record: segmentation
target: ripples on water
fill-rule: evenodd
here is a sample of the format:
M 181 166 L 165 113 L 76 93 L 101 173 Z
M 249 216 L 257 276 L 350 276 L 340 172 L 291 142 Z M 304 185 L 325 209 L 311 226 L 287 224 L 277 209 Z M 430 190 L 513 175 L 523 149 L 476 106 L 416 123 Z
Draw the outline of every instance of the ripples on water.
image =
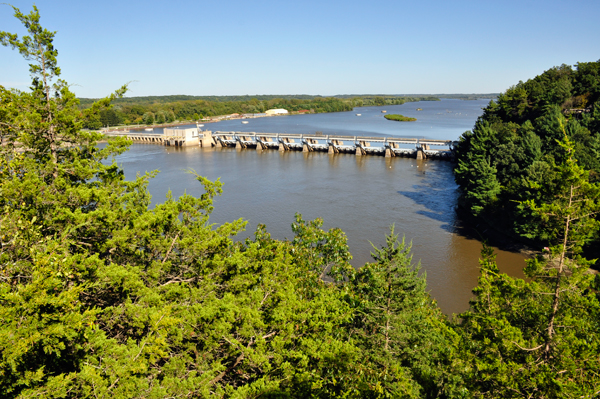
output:
M 224 185 L 224 194 L 216 199 L 211 221 L 217 224 L 242 218 L 248 221 L 247 231 L 240 237 L 251 236 L 258 223 L 264 223 L 275 239 L 292 238 L 291 224 L 297 211 L 306 219 L 324 218 L 324 228 L 339 227 L 347 234 L 354 266 L 359 267 L 370 260 L 371 242 L 378 246 L 382 245 L 391 224 L 395 224 L 396 232 L 412 241 L 414 258 L 427 274 L 428 287 L 444 311 L 449 314 L 466 310 L 479 273 L 478 262 L 481 243 L 460 233 L 460 223 L 454 210 L 458 194 L 450 162 L 437 161 L 338 154 L 219 149 L 185 148 L 181 149 L 148 144 L 133 144 L 130 151 L 117 158 L 129 179 L 137 173 L 158 169 L 160 174 L 148 185 L 155 203 L 164 201 L 165 194 L 170 188 L 176 198 L 185 191 L 193 195 L 201 195 L 201 185 L 184 170 L 192 169 L 212 180 L 220 178 Z M 414 113 L 430 116 L 430 122 L 439 116 L 435 110 L 451 108 L 456 117 L 475 106 L 474 102 L 456 100 L 454 108 L 448 107 L 448 101 L 407 104 L 413 109 L 420 107 L 425 110 Z M 522 275 L 523 255 L 499 250 L 498 262 L 501 269 L 512 275 Z M 307 118 L 307 124 L 327 133 L 328 126 L 343 125 L 339 120 L 349 118 L 348 112 L 335 114 L 301 115 L 297 119 L 316 116 L 324 118 L 325 122 Z M 445 134 L 466 130 L 464 117 L 459 124 L 454 119 L 441 117 L 435 131 Z M 406 105 L 397 106 L 360 108 L 362 116 L 381 114 L 380 109 L 412 116 Z M 278 132 L 279 124 L 293 117 L 262 118 L 268 132 Z M 402 135 L 415 137 L 421 127 L 409 127 Z M 369 134 L 389 134 L 372 124 Z M 239 130 L 246 126 L 237 122 L 236 126 L 211 130 Z M 363 128 L 345 124 L 347 130 L 338 133 L 343 134 Z M 383 120 L 387 130 L 400 123 Z M 480 111 L 469 118 L 471 126 Z M 436 108 L 422 114 L 429 105 Z M 393 107 L 405 107 L 402 112 Z M 429 138 L 449 138 L 430 135 Z

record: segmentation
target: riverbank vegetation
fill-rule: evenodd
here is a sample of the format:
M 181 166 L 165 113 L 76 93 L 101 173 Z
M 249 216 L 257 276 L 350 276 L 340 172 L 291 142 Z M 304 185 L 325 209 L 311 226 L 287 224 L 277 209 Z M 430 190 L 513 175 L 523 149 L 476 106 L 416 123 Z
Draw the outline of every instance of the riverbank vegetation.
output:
M 114 159 L 131 144 L 123 138 L 112 138 L 103 149 L 95 145 L 102 135 L 81 129 L 87 120 L 111 108 L 111 102 L 126 92 L 126 86 L 81 112 L 77 100 L 60 75 L 53 43 L 54 33 L 41 28 L 36 6 L 27 16 L 15 8 L 15 15 L 26 26 L 29 38 L 0 32 L 1 43 L 19 50 L 31 63 L 32 91 L 0 90 L 0 237 L 0 391 L 5 398 L 47 397 L 52 398 L 208 397 L 327 398 L 438 398 L 597 397 L 600 391 L 600 307 L 597 283 L 587 271 L 589 264 L 581 255 L 582 244 L 597 231 L 600 189 L 578 162 L 575 142 L 563 134 L 556 159 L 546 169 L 557 177 L 550 186 L 539 181 L 539 195 L 525 202 L 523 208 L 547 230 L 549 249 L 530 261 L 525 269 L 527 281 L 500 274 L 491 249 L 482 251 L 481 274 L 470 309 L 455 320 L 446 317 L 426 291 L 426 275 L 412 259 L 409 244 L 395 235 L 393 225 L 383 246 L 372 251 L 373 261 L 356 270 L 351 267 L 346 237 L 340 229 L 322 230 L 322 220 L 305 221 L 300 214 L 293 217 L 291 240 L 274 240 L 261 225 L 252 237 L 242 241 L 233 239 L 246 225 L 242 219 L 216 226 L 209 223 L 215 197 L 222 192 L 222 183 L 196 176 L 205 191 L 200 197 L 167 195 L 164 202 L 152 207 L 147 185 L 156 171 L 128 181 Z
M 547 242 L 552 228 L 538 216 L 530 212 L 529 201 L 549 201 L 555 198 L 564 176 L 555 168 L 569 157 L 573 157 L 585 172 L 587 182 L 596 183 L 600 181 L 600 62 L 581 62 L 573 68 L 566 65 L 552 68 L 534 78 L 511 87 L 488 105 L 472 131 L 462 134 L 457 149 L 456 180 L 462 191 L 461 205 L 468 213 L 517 238 L 540 244 Z M 586 249 L 591 250 L 600 248 L 599 234 L 595 231 L 585 238 Z M 565 140 L 569 141 L 573 149 L 565 150 Z
M 141 124 L 147 125 L 169 123 L 184 120 L 198 120 L 202 118 L 222 115 L 239 114 L 251 114 L 262 113 L 269 109 L 283 108 L 291 112 L 296 112 L 300 111 L 314 113 L 350 111 L 355 107 L 366 106 L 402 104 L 406 102 L 440 100 L 434 97 L 356 96 L 349 98 L 326 97 L 301 95 L 295 96 L 208 96 L 204 97 L 184 96 L 163 96 L 118 98 L 113 101 L 113 107 L 102 110 L 85 122 L 84 127 L 91 129 L 98 129 L 104 126 L 111 126 Z M 94 99 L 80 99 L 80 108 L 84 110 L 92 106 Z
M 408 117 L 398 114 L 388 114 L 384 115 L 384 118 L 388 120 L 398 121 L 405 122 L 409 122 L 416 121 L 417 119 L 412 117 Z
M 170 123 L 181 120 L 198 120 L 206 117 L 235 114 L 250 114 L 263 113 L 269 109 L 283 108 L 291 112 L 300 111 L 305 111 L 313 113 L 351 111 L 353 107 L 347 102 L 334 98 L 295 99 L 274 98 L 267 100 L 259 100 L 254 98 L 242 101 L 183 100 L 171 102 L 157 102 L 153 100 L 143 101 L 134 97 L 135 100 L 130 102 L 128 98 L 109 109 L 102 110 L 97 117 L 91 118 L 85 123 L 85 127 L 91 129 L 97 129 L 103 126 L 110 126 L 140 124 L 150 125 L 155 124 Z

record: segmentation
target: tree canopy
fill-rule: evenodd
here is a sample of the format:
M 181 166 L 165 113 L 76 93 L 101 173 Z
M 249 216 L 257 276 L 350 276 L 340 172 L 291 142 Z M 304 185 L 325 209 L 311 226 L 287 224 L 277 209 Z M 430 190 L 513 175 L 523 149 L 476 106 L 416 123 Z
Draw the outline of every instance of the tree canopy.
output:
M 566 65 L 549 69 L 539 76 L 511 87 L 488 105 L 472 130 L 461 135 L 457 149 L 456 181 L 462 190 L 461 204 L 462 208 L 506 233 L 546 245 L 551 233 L 548 229 L 522 205 L 528 201 L 551 202 L 554 194 L 551 188 L 560 185 L 561 174 L 556 173 L 555 165 L 562 163 L 566 155 L 561 144 L 566 135 L 573 148 L 571 155 L 588 174 L 590 182 L 600 182 L 600 92 L 598 88 L 600 62 L 579 63 L 573 68 Z M 593 232 L 585 240 L 589 248 L 599 247 L 598 234 Z

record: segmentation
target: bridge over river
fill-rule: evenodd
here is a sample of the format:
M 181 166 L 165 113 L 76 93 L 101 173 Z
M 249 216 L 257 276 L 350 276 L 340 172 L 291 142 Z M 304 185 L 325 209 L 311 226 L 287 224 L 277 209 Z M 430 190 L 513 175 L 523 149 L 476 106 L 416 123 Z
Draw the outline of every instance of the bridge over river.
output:
M 106 136 L 123 136 L 135 142 L 149 143 L 173 146 L 183 146 L 198 145 L 202 147 L 233 147 L 241 149 L 317 152 L 327 152 L 331 154 L 342 153 L 351 153 L 357 156 L 374 155 L 389 157 L 403 156 L 421 159 L 453 159 L 456 141 L 448 140 L 435 140 L 420 138 L 346 136 L 336 135 L 272 133 L 205 131 L 197 130 L 196 134 L 188 137 L 181 135 L 174 136 L 171 132 L 176 129 L 168 129 L 170 133 L 158 134 L 142 132 L 106 132 Z

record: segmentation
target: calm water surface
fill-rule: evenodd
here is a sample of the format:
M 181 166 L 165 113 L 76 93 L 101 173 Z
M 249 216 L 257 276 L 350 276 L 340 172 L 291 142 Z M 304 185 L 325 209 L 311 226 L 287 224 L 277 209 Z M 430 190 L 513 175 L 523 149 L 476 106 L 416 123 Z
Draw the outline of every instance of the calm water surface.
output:
M 354 266 L 359 267 L 370 260 L 371 243 L 381 246 L 392 223 L 397 232 L 413 244 L 414 261 L 420 261 L 427 276 L 429 290 L 446 314 L 457 313 L 466 310 L 479 273 L 478 260 L 481 244 L 475 231 L 463 227 L 455 212 L 458 194 L 452 173 L 452 165 L 448 162 L 372 156 L 358 157 L 347 154 L 337 154 L 243 150 L 164 147 L 150 144 L 133 144 L 129 152 L 117 158 L 128 178 L 133 178 L 137 172 L 160 170 L 159 176 L 151 181 L 149 188 L 155 203 L 164 201 L 166 191 L 171 189 L 176 198 L 185 191 L 193 195 L 201 195 L 201 185 L 185 170 L 192 169 L 212 180 L 219 178 L 224 184 L 224 194 L 216 199 L 211 221 L 217 224 L 242 218 L 249 222 L 242 237 L 251 236 L 258 223 L 264 223 L 274 239 L 292 238 L 291 224 L 297 211 L 306 219 L 324 218 L 325 228 L 339 227 L 347 234 Z M 319 130 L 325 133 L 384 135 L 454 139 L 471 127 L 487 101 L 447 101 L 412 103 L 397 106 L 357 108 L 354 112 L 254 119 L 244 126 L 237 120 L 208 125 L 211 130 L 239 130 L 254 131 L 308 133 Z M 523 258 L 522 254 L 498 250 L 498 263 L 501 270 L 515 276 L 522 276 Z M 394 113 L 417 117 L 421 123 L 399 123 L 382 119 L 381 109 Z M 260 121 L 264 130 L 247 126 Z M 424 111 L 408 112 L 420 106 Z
M 234 131 L 272 133 L 293 133 L 312 134 L 318 131 L 328 134 L 375 136 L 381 135 L 407 137 L 422 137 L 431 139 L 454 140 L 467 130 L 472 129 L 476 119 L 482 112 L 482 108 L 488 104 L 489 100 L 464 101 L 460 100 L 445 99 L 440 101 L 427 101 L 380 107 L 360 107 L 351 112 L 346 112 L 300 115 L 293 115 L 251 119 L 247 120 L 249 124 L 241 124 L 241 120 L 233 120 L 214 123 L 206 123 L 204 129 L 215 131 Z M 382 111 L 384 109 L 389 114 L 401 114 L 405 116 L 417 118 L 417 122 L 398 122 L 386 120 Z M 156 128 L 154 133 L 162 133 L 162 129 Z M 419 107 L 423 111 L 416 111 Z M 356 117 L 357 112 L 362 115 Z

